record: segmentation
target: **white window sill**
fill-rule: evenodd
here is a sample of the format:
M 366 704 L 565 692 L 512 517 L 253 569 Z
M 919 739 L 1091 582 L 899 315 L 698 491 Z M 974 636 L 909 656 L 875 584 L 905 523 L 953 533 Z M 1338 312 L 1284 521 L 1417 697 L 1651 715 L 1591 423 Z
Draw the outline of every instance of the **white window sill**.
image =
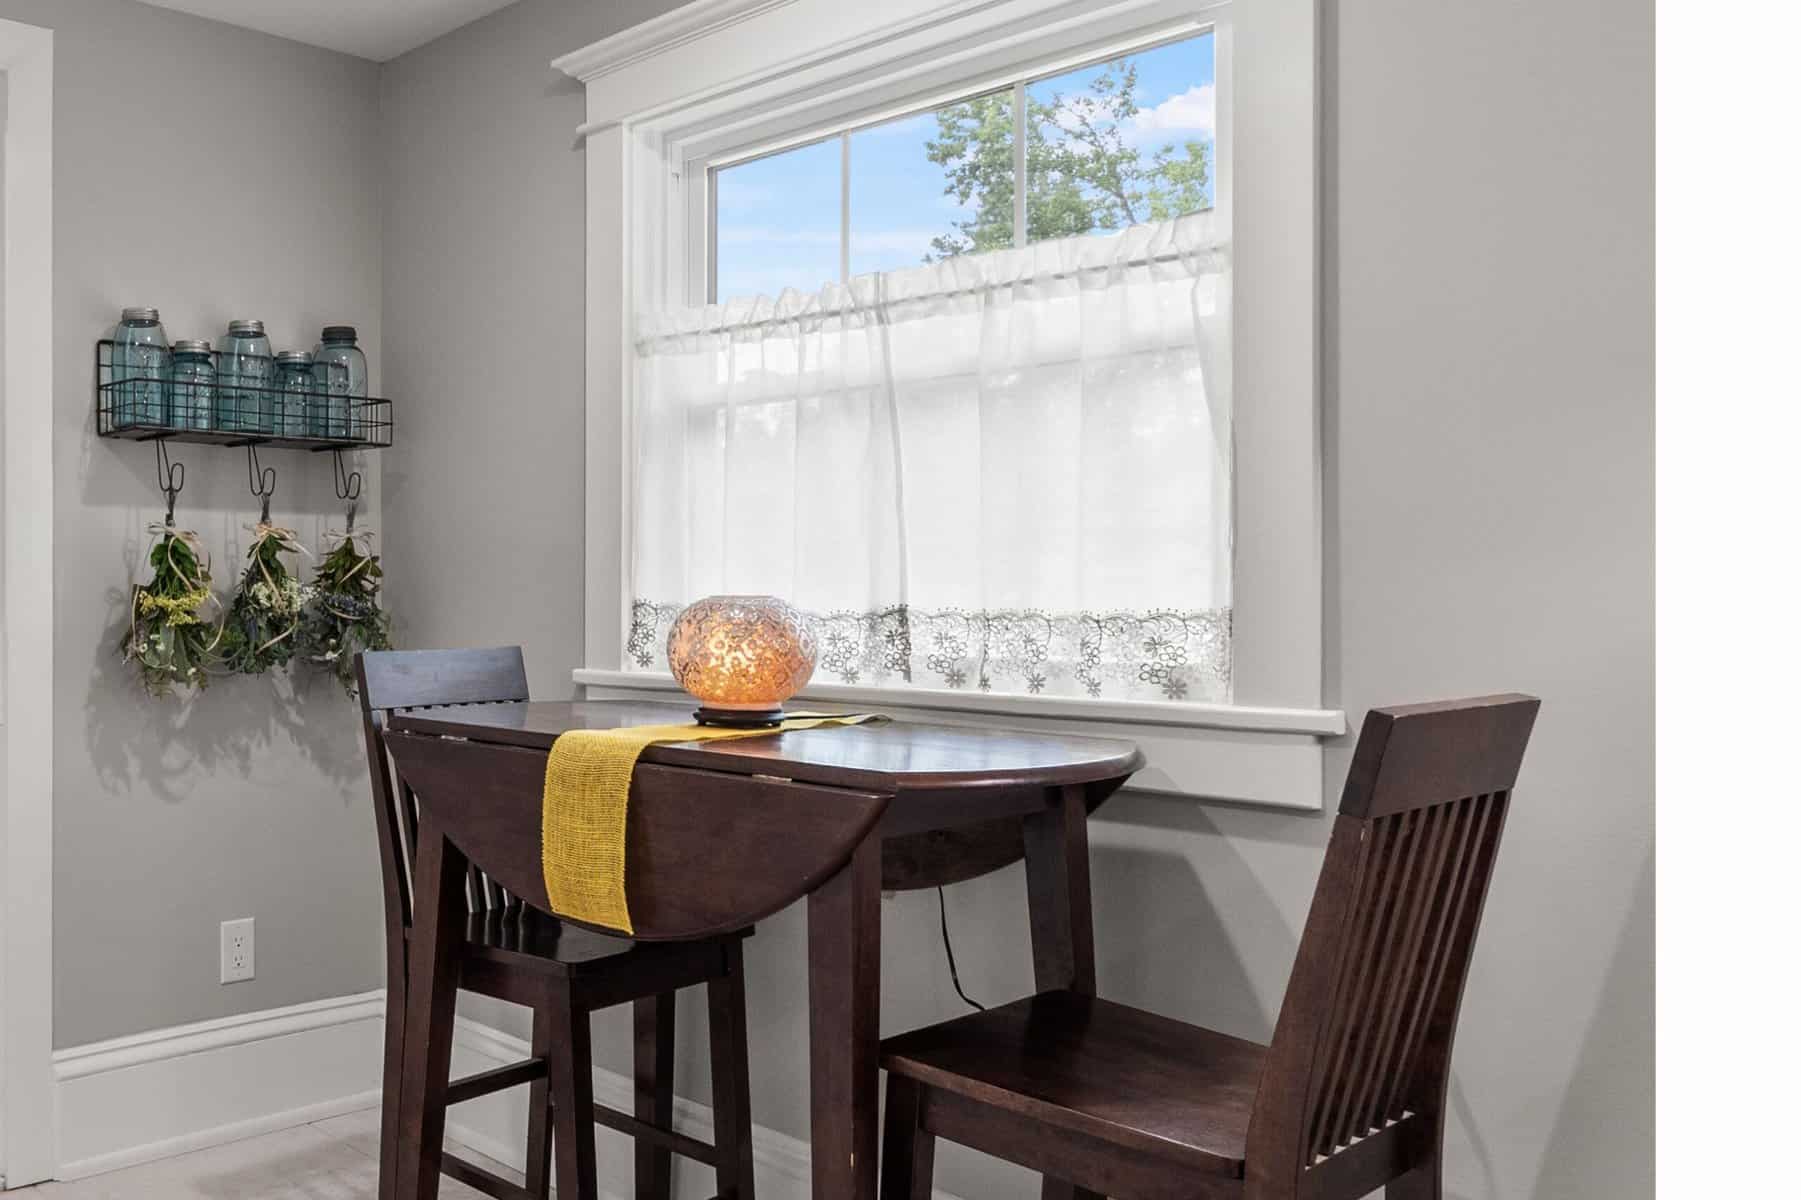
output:
M 1131 782 L 1134 789 L 1304 811 L 1322 809 L 1322 738 L 1344 735 L 1347 725 L 1342 711 L 1257 706 L 1141 702 L 1084 698 L 998 695 L 934 689 L 889 689 L 817 684 L 800 693 L 799 701 L 877 709 L 904 719 L 1069 731 L 1071 722 L 1080 722 L 1084 732 L 1133 740 L 1144 750 L 1148 764 Z M 668 675 L 579 667 L 572 678 L 597 697 L 652 694 L 676 699 L 684 694 Z

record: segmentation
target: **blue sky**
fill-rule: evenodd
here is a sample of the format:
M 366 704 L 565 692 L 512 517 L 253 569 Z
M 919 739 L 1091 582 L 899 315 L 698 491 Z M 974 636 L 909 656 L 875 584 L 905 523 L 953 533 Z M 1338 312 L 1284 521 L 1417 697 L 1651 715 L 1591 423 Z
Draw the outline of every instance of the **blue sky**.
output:
M 794 288 L 809 292 L 839 277 L 841 138 L 836 137 L 721 170 L 717 179 L 718 235 L 718 295 L 721 300 Z M 918 265 L 936 235 L 951 233 L 961 213 L 954 197 L 944 194 L 944 170 L 926 159 L 925 149 L 937 126 L 926 112 L 854 132 L 850 138 L 850 264 L 852 274 Z M 1148 157 L 1157 147 L 1193 140 L 1212 142 L 1214 62 L 1211 33 L 1129 56 L 1138 65 L 1140 111 L 1125 137 Z M 1052 92 L 1084 92 L 1102 68 L 1090 67 L 1028 85 L 1034 97 L 1048 101 Z

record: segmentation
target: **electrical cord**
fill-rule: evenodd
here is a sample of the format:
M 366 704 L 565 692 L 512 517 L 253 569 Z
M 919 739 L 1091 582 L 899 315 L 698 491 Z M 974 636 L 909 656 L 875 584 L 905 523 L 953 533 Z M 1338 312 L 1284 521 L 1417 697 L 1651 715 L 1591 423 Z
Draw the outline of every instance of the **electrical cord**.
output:
M 966 993 L 961 983 L 949 931 L 944 887 L 940 885 L 937 889 L 940 906 L 941 932 L 948 966 L 952 982 L 958 996 L 975 1011 L 986 1011 L 986 1007 L 973 999 Z

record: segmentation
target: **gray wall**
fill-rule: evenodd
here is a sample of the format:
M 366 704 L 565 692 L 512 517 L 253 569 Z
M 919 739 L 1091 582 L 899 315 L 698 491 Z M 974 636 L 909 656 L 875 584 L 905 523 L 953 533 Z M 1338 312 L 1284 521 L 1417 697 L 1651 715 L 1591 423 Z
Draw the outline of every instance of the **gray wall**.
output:
M 548 66 L 553 57 L 675 6 L 666 0 L 598 4 L 581 0 L 535 0 L 502 11 L 385 65 L 381 71 L 383 255 L 387 378 L 394 394 L 416 398 L 421 417 L 385 458 L 387 516 L 395 530 L 386 555 L 392 597 L 407 644 L 423 647 L 523 641 L 535 695 L 569 695 L 571 670 L 583 654 L 585 166 L 572 134 L 583 118 L 582 87 Z
M 1325 8 L 1327 661 L 1331 697 L 1356 716 L 1372 704 L 1521 687 L 1546 699 L 1475 970 L 1457 1061 L 1450 1192 L 1463 1197 L 1642 1197 L 1652 1190 L 1651 745 L 1651 54 L 1649 6 L 1618 0 L 1478 5 L 1352 1 Z M 385 323 L 390 377 L 401 394 L 429 396 L 435 423 L 389 456 L 392 585 L 415 645 L 524 641 L 538 692 L 560 695 L 581 655 L 583 172 L 569 133 L 582 118 L 581 95 L 546 63 L 658 8 L 526 0 L 383 69 Z M 1255 1037 L 1269 1035 L 1319 863 L 1327 821 L 1125 794 L 1093 830 L 1102 988 L 1110 995 Z M 805 1135 L 803 932 L 793 911 L 763 924 L 751 953 L 754 1098 L 760 1123 Z M 978 997 L 1011 997 L 1029 988 L 1021 876 L 1013 870 L 951 891 L 951 913 L 966 982 Z M 884 1027 L 897 1029 L 957 1011 L 937 948 L 933 898 L 914 894 L 886 904 Z M 945 1154 L 939 1185 L 973 1198 L 1035 1195 L 1018 1174 L 968 1154 Z M 623 1021 L 601 1018 L 601 1055 L 616 1069 L 625 1062 Z M 1349 740 L 1331 750 L 1324 788 L 1334 798 L 1348 763 Z M 703 1069 L 691 1045 L 681 1090 L 701 1096 Z
M 1518 688 L 1545 698 L 1465 1009 L 1455 1080 L 1450 1193 L 1459 1197 L 1644 1197 L 1652 1173 L 1652 739 L 1651 14 L 1633 0 L 1530 0 L 1505 6 L 1349 0 L 1325 6 L 1325 381 L 1329 693 L 1357 719 L 1373 704 Z M 434 422 L 389 456 L 392 587 L 415 645 L 524 641 L 537 692 L 561 695 L 581 657 L 583 173 L 570 133 L 582 118 L 581 94 L 547 62 L 662 7 L 528 0 L 390 64 L 383 72 L 385 326 L 390 377 L 401 394 L 428 397 Z M 1269 1035 L 1320 860 L 1328 821 L 1124 794 L 1093 831 L 1101 984 L 1106 994 L 1257 1038 Z M 754 1096 L 760 1123 L 805 1136 L 803 931 L 794 911 L 764 923 L 750 953 Z M 1029 989 L 1021 875 L 1013 870 L 951 890 L 951 915 L 966 983 L 978 997 L 1007 998 Z M 911 894 L 886 904 L 884 1027 L 901 1028 L 958 1011 L 938 951 L 933 897 Z M 969 1198 L 1036 1195 L 1018 1174 L 971 1155 L 948 1153 L 938 1183 Z M 602 1017 L 599 1053 L 616 1069 L 626 1061 L 623 1020 Z M 1349 762 L 1350 739 L 1332 748 L 1323 787 L 1334 800 Z M 690 1043 L 682 1091 L 702 1096 L 702 1064 Z
M 190 702 L 147 698 L 115 655 L 129 581 L 144 568 L 147 522 L 161 518 L 151 447 L 94 437 L 94 340 L 108 332 L 122 304 L 158 304 L 171 336 L 219 336 L 229 316 L 262 316 L 279 344 L 312 346 L 324 321 L 355 322 L 372 352 L 380 345 L 377 70 L 374 64 L 122 0 L 0 0 L 0 15 L 55 29 L 55 345 L 7 350 L 55 355 L 55 521 L 56 675 L 39 694 L 10 701 L 55 705 L 54 1034 L 58 1048 L 151 1028 L 365 990 L 381 984 L 380 901 L 366 782 L 352 703 L 326 683 L 294 687 L 267 679 L 225 680 Z M 188 473 L 176 518 L 203 535 L 221 591 L 235 578 L 256 506 L 248 491 L 244 450 L 177 446 Z M 324 524 L 340 521 L 328 458 L 277 450 L 263 457 L 280 472 L 274 514 L 313 546 Z M 228 987 L 218 985 L 218 922 L 257 917 L 258 979 Z M 372 505 L 379 509 L 378 467 L 369 471 Z

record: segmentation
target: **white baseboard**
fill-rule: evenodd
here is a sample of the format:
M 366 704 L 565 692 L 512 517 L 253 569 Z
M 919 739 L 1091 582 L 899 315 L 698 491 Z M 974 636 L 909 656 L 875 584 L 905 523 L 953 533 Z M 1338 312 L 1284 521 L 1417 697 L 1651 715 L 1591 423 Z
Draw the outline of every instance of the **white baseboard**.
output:
M 57 1179 L 74 1179 L 307 1123 L 363 1108 L 379 1102 L 384 1004 L 380 990 L 148 1032 L 58 1051 L 53 1054 Z
M 379 1103 L 384 1002 L 378 991 L 137 1034 L 54 1053 L 57 1179 L 75 1179 L 350 1113 Z M 451 1110 L 447 1136 L 518 1171 L 523 1166 L 526 1092 L 522 1087 L 457 1106 Z M 810 1200 L 811 1162 L 808 1143 L 762 1126 L 752 1127 L 758 1191 L 763 1200 Z M 480 1023 L 458 1017 L 453 1052 L 453 1077 L 529 1058 L 527 1042 Z M 630 1141 L 603 1130 L 598 1136 L 598 1176 L 603 1200 L 626 1200 L 633 1187 Z M 678 1096 L 675 1102 L 675 1128 L 702 1141 L 712 1139 L 711 1107 Z M 621 1074 L 594 1069 L 595 1100 L 630 1111 L 632 1082 Z M 710 1171 L 698 1167 L 678 1172 L 678 1200 L 696 1200 L 713 1195 Z M 958 1200 L 939 1191 L 934 1200 Z

